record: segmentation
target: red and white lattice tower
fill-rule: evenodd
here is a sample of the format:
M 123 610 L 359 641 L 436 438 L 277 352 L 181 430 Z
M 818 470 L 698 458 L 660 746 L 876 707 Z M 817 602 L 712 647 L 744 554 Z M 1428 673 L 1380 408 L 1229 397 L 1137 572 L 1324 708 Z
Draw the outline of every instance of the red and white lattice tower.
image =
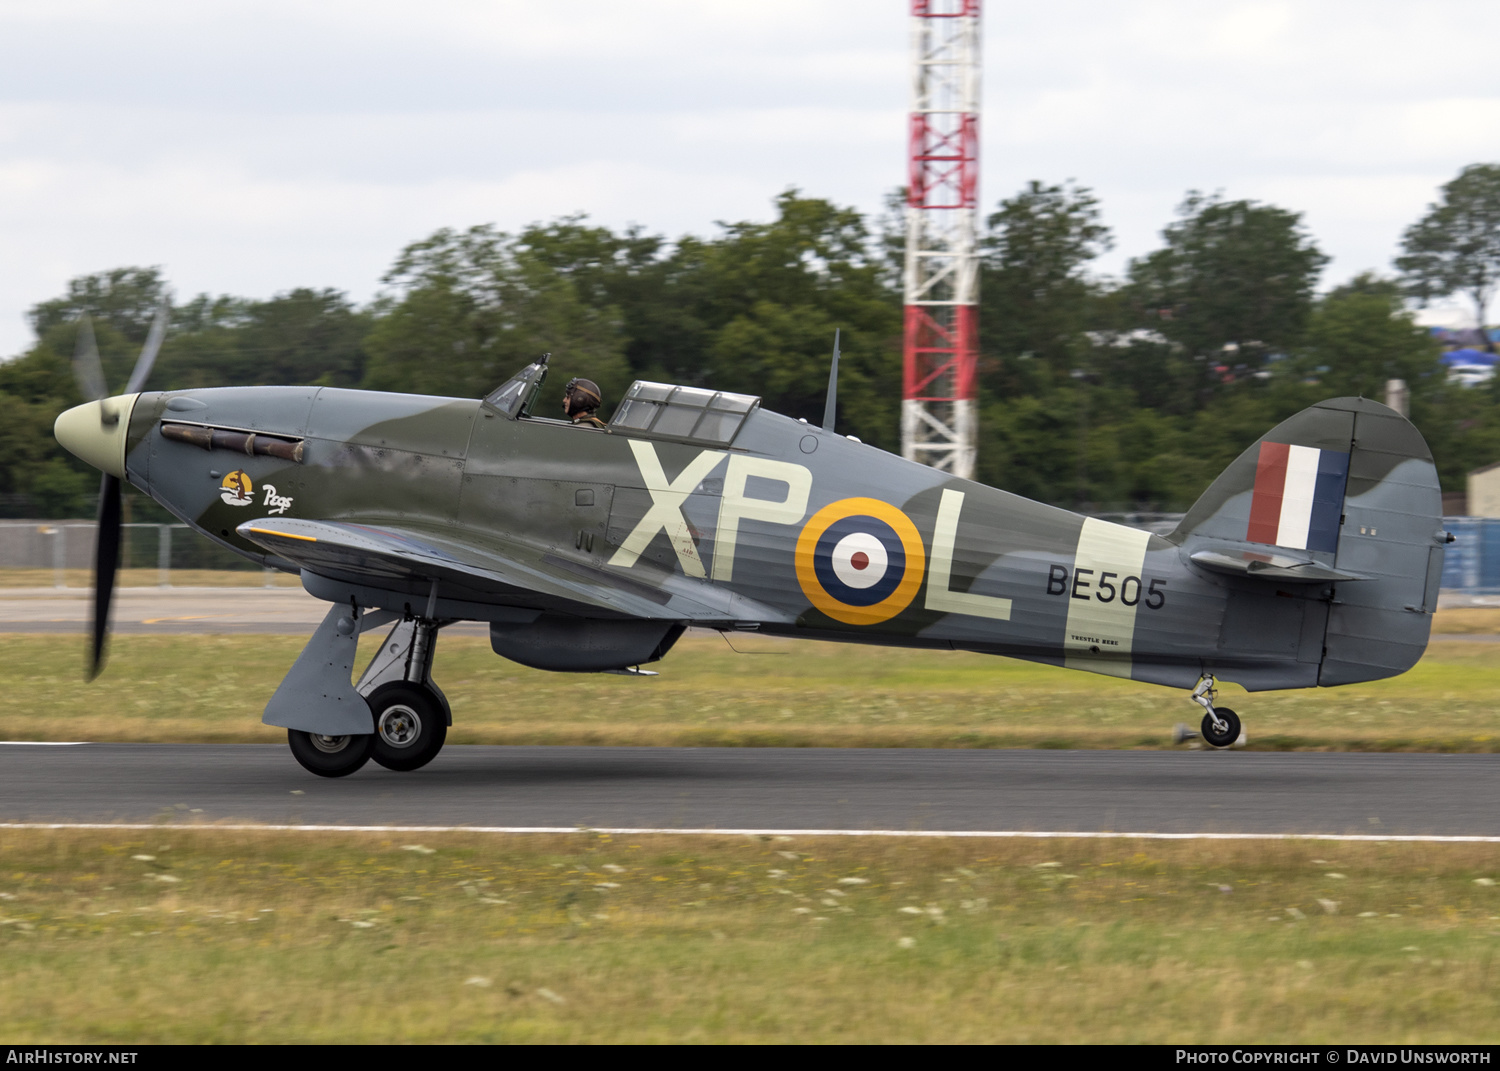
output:
M 912 0 L 913 107 L 910 119 L 907 230 L 904 277 L 905 324 L 902 441 L 904 456 L 968 479 L 974 476 L 976 441 L 978 254 L 978 136 L 981 64 L 980 0 Z

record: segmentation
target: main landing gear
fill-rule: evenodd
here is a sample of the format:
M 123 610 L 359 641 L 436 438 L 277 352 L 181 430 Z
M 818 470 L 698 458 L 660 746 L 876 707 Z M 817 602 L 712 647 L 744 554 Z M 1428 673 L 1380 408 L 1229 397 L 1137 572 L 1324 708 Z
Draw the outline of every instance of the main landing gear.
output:
M 330 778 L 349 776 L 371 760 L 391 771 L 405 772 L 418 769 L 434 759 L 444 744 L 451 714 L 447 700 L 430 676 L 437 633 L 446 622 L 424 617 L 403 617 L 395 624 L 355 686 L 348 692 L 348 668 L 357 634 L 398 618 L 393 612 L 378 612 L 362 616 L 354 609 L 328 634 L 328 643 L 349 647 L 347 661 L 337 657 L 323 660 L 324 672 L 343 675 L 343 696 L 337 683 L 324 689 L 323 699 L 347 700 L 343 724 L 351 728 L 369 725 L 372 731 L 332 736 L 288 727 L 288 742 L 294 758 L 311 773 Z M 357 714 L 355 706 L 367 708 Z
M 368 698 L 377 731 L 370 738 L 371 757 L 380 765 L 393 771 L 404 772 L 418 769 L 434 759 L 445 742 L 447 725 L 444 710 L 434 689 L 405 682 L 392 682 L 380 686 Z
M 1240 719 L 1234 711 L 1228 708 L 1215 706 L 1213 700 L 1216 694 L 1216 681 L 1212 673 L 1204 673 L 1190 697 L 1206 710 L 1200 728 L 1202 739 L 1215 748 L 1228 748 L 1240 739 L 1242 728 Z
M 447 727 L 451 722 L 451 712 L 446 698 L 430 677 L 438 630 L 446 623 L 427 618 L 410 617 L 397 622 L 355 687 L 370 706 L 375 729 L 371 742 L 371 759 L 391 771 L 405 772 L 419 769 L 436 757 L 445 742 Z

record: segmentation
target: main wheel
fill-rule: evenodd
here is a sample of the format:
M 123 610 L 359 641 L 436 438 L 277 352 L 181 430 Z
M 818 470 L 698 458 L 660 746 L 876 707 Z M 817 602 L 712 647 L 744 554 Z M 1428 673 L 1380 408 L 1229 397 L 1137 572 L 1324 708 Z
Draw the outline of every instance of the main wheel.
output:
M 425 765 L 435 758 L 445 742 L 447 725 L 441 705 L 427 688 L 405 682 L 390 682 L 375 690 L 367 699 L 374 718 L 375 732 L 372 737 L 371 755 L 378 764 L 394 771 L 413 771 Z
M 1237 741 L 1241 733 L 1241 720 L 1234 711 L 1228 708 L 1216 707 L 1215 712 L 1224 725 L 1222 730 L 1216 729 L 1212 715 L 1205 714 L 1200 727 L 1203 739 L 1212 746 L 1220 748 L 1228 747 Z
M 288 742 L 293 755 L 305 769 L 320 776 L 332 778 L 347 776 L 359 770 L 370 758 L 372 736 L 367 734 L 336 736 L 326 736 L 288 729 Z

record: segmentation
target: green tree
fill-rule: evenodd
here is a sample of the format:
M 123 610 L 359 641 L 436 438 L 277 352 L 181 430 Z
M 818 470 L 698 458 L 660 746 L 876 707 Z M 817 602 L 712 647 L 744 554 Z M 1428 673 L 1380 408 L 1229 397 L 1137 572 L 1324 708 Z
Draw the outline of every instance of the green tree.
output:
M 507 235 L 485 225 L 461 232 L 445 230 L 407 248 L 384 280 L 394 288 L 378 309 L 367 340 L 366 386 L 465 395 L 483 394 L 541 351 L 552 351 L 559 370 L 596 379 L 606 394 L 605 416 L 632 376 L 760 394 L 768 407 L 798 416 L 820 417 L 834 329 L 843 331 L 839 427 L 872 441 L 895 447 L 900 375 L 900 309 L 860 213 L 788 190 L 778 197 L 773 221 L 724 224 L 713 238 L 686 237 L 673 244 L 633 228 L 618 234 L 573 215 Z M 538 409 L 550 414 L 565 378 L 549 388 Z
M 234 382 L 257 383 L 314 384 L 353 387 L 362 380 L 365 357 L 362 341 L 372 326 L 373 317 L 356 309 L 342 292 L 331 289 L 316 290 L 299 288 L 261 302 L 248 303 L 239 327 L 236 351 L 239 359 L 231 372 Z
M 187 388 L 226 385 L 310 384 L 352 387 L 362 382 L 365 361 L 364 340 L 375 320 L 371 313 L 356 309 L 342 292 L 301 288 L 261 301 L 202 295 L 173 310 L 172 325 L 150 382 L 153 387 Z
M 27 357 L 0 364 L 0 516 L 41 518 L 91 515 L 99 483 L 98 474 L 61 449 L 51 435 L 52 424 L 58 413 L 79 401 L 67 359 L 49 347 L 37 346 Z
M 60 411 L 81 401 L 70 367 L 81 313 L 91 315 L 107 384 L 113 391 L 123 390 L 150 325 L 169 289 L 155 268 L 122 268 L 73 279 L 63 296 L 37 304 L 29 313 L 39 338 L 26 353 L 0 364 L 0 513 L 11 516 L 47 517 L 92 515 L 99 475 L 62 449 L 51 436 L 52 423 Z M 354 385 L 362 373 L 363 341 L 372 319 L 336 291 L 295 290 L 262 302 L 202 295 L 172 309 L 168 336 L 147 385 L 149 390 L 267 383 L 314 383 Z M 127 507 L 138 518 L 170 519 L 146 500 L 127 495 Z
M 159 307 L 169 295 L 159 268 L 125 267 L 78 277 L 69 281 L 66 295 L 34 305 L 27 315 L 38 337 L 42 337 L 55 327 L 75 320 L 85 312 L 96 320 L 110 325 L 127 339 L 138 344 L 143 343 Z
M 1388 379 L 1404 379 L 1415 393 L 1422 394 L 1443 381 L 1437 361 L 1438 346 L 1405 309 L 1399 284 L 1366 273 L 1339 287 L 1317 303 L 1309 324 L 1305 343 L 1287 369 L 1316 387 L 1322 396 L 1347 396 L 1382 397 Z
M 1474 304 L 1477 324 L 1484 335 L 1488 302 L 1500 278 L 1500 164 L 1475 164 L 1464 168 L 1458 176 L 1443 186 L 1440 200 L 1429 207 L 1425 216 L 1406 230 L 1402 242 L 1403 254 L 1394 261 L 1402 273 L 1409 293 L 1423 303 L 1455 293 L 1462 293 Z M 1495 346 L 1485 333 L 1485 345 L 1493 354 Z
M 997 211 L 989 216 L 987 233 L 982 240 L 980 324 L 980 352 L 1008 363 L 1024 355 L 1043 361 L 1055 379 L 1065 379 L 1088 344 L 1085 338 L 1092 288 L 1085 274 L 1088 263 L 1113 246 L 1111 232 L 1100 220 L 1099 204 L 1091 191 L 1072 182 L 1049 186 L 1033 180 L 1018 195 L 1001 202 Z
M 1192 191 L 1178 209 L 1179 218 L 1164 229 L 1165 247 L 1131 263 L 1128 270 L 1132 300 L 1143 324 L 1182 346 L 1191 357 L 1218 356 L 1230 344 L 1233 362 L 1254 370 L 1273 354 L 1286 352 L 1302 341 L 1311 313 L 1316 282 L 1328 259 L 1303 230 L 1300 214 L 1251 201 L 1227 201 Z
M 787 190 L 776 199 L 777 215 L 771 222 L 727 224 L 717 241 L 683 240 L 674 255 L 675 291 L 688 299 L 704 329 L 706 359 L 700 380 L 707 385 L 759 394 L 772 410 L 820 421 L 835 327 L 841 331 L 839 429 L 893 450 L 898 444 L 901 310 L 899 295 L 890 289 L 880 253 L 860 213 Z
M 702 372 L 706 326 L 699 320 L 690 280 L 695 264 L 684 265 L 670 254 L 666 240 L 633 226 L 618 234 L 605 227 L 590 226 L 582 215 L 571 215 L 546 224 L 532 224 L 518 234 L 518 248 L 571 282 L 579 299 L 592 309 L 609 309 L 617 317 L 624 342 L 624 354 L 634 377 L 661 380 L 694 379 Z
M 594 307 L 581 298 L 578 284 L 516 238 L 485 225 L 458 232 L 446 228 L 406 248 L 384 280 L 397 290 L 382 308 L 365 344 L 369 355 L 364 384 L 371 388 L 476 397 L 487 393 L 542 352 L 553 352 L 553 365 L 565 376 L 555 377 L 537 406 L 540 414 L 560 413 L 563 387 L 569 376 L 586 376 L 597 381 L 608 397 L 617 399 L 629 380 L 618 314 L 611 306 Z

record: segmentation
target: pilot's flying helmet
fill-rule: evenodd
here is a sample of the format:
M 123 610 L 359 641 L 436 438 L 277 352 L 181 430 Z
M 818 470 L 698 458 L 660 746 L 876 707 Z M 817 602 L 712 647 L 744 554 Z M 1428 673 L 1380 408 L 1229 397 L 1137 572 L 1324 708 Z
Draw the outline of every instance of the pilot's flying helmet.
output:
M 595 382 L 587 378 L 575 377 L 566 385 L 565 396 L 569 402 L 570 409 L 585 410 L 592 410 L 598 408 L 602 400 L 602 395 L 599 387 Z

